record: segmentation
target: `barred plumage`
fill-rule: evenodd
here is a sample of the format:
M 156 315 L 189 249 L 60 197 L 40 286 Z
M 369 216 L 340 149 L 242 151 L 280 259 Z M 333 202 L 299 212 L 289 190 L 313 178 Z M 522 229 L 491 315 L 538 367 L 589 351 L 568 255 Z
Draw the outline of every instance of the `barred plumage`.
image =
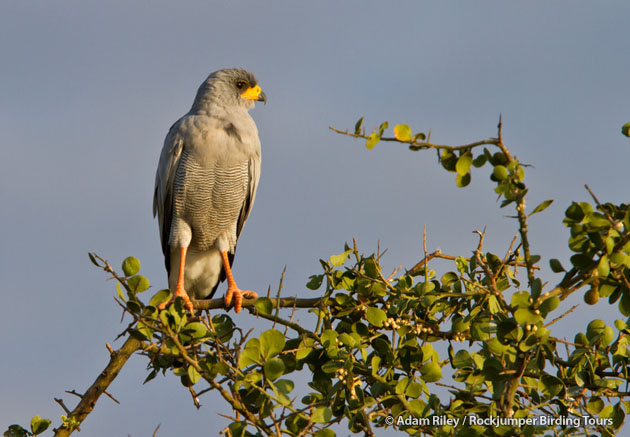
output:
M 180 163 L 175 175 L 174 186 L 173 219 L 170 232 L 172 238 L 177 238 L 182 230 L 182 222 L 186 223 L 192 230 L 192 238 L 189 248 L 200 251 L 207 250 L 214 245 L 217 238 L 223 234 L 227 234 L 230 253 L 234 251 L 237 238 L 237 224 L 240 213 L 248 193 L 249 178 L 248 173 L 249 163 L 246 161 L 232 167 L 226 168 L 217 163 L 211 167 L 205 168 L 195 161 L 190 155 L 189 151 L 184 150 L 180 159 Z

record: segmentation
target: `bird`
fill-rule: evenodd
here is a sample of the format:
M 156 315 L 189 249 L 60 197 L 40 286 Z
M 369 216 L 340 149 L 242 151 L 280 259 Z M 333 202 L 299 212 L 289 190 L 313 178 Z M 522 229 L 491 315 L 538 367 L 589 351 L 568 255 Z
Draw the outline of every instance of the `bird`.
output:
M 212 298 L 221 282 L 227 279 L 228 287 L 224 297 L 225 307 L 229 310 L 233 301 L 236 314 L 241 311 L 243 298 L 257 298 L 255 291 L 239 289 L 231 270 L 237 242 L 253 206 L 260 177 L 261 147 L 257 127 L 249 112 L 258 100 L 266 104 L 267 98 L 253 73 L 241 68 L 228 68 L 212 72 L 198 89 L 190 111 L 174 123 L 167 133 L 160 156 L 155 180 L 153 216 L 157 215 L 162 249 L 172 298 L 169 302 L 162 303 L 159 308 L 163 309 L 178 297 L 183 298 L 185 308 L 193 314 L 193 305 L 189 297 L 197 299 Z

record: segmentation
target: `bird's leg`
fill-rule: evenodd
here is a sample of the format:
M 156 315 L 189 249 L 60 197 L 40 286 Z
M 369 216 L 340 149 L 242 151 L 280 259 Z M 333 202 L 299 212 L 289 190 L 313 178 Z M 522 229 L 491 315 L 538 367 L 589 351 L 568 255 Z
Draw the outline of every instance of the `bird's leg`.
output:
M 253 299 L 258 297 L 256 292 L 249 290 L 240 290 L 237 286 L 232 274 L 229 262 L 227 251 L 221 251 L 222 260 L 228 283 L 228 288 L 224 297 L 224 302 L 227 308 L 229 307 L 234 299 L 234 308 L 236 313 L 239 313 L 241 310 L 243 298 Z
M 180 250 L 180 255 L 178 277 L 175 291 L 173 296 L 169 302 L 160 304 L 158 307 L 160 309 L 164 309 L 168 305 L 173 302 L 174 302 L 177 297 L 182 297 L 184 301 L 184 307 L 193 314 L 193 306 L 191 301 L 187 293 L 184 288 L 184 284 L 185 262 L 187 251 L 187 247 L 181 247 Z

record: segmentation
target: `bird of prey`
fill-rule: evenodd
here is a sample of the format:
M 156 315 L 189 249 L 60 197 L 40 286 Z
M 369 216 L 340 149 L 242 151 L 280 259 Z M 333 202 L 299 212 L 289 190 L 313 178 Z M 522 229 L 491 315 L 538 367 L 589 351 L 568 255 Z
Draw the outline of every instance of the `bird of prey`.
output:
M 235 68 L 215 71 L 201 84 L 189 112 L 172 125 L 166 137 L 159 161 L 155 183 L 153 215 L 157 215 L 163 253 L 173 300 L 179 296 L 184 299 L 185 307 L 192 312 L 193 308 L 189 296 L 199 299 L 212 297 L 221 281 L 228 280 L 228 286 L 224 299 L 227 308 L 234 302 L 235 311 L 240 313 L 243 297 L 256 298 L 256 292 L 238 289 L 231 271 L 237 240 L 253 206 L 260 174 L 261 154 L 257 127 L 248 110 L 254 107 L 254 101 L 266 102 L 266 97 L 253 74 L 243 69 Z

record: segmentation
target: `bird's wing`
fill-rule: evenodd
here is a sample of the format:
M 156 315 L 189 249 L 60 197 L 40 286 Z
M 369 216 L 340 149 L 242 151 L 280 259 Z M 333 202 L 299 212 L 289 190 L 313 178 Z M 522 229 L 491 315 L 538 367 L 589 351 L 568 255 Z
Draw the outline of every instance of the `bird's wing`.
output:
M 165 139 L 156 174 L 153 207 L 153 215 L 158 217 L 161 243 L 167 271 L 170 275 L 170 255 L 169 242 L 172 214 L 174 180 L 182 152 L 184 143 L 182 136 L 178 132 L 178 128 L 179 122 L 176 122 L 170 129 Z
M 236 233 L 237 237 L 238 238 L 251 211 L 254 203 L 255 198 L 260 175 L 261 162 L 260 155 L 257 154 L 249 158 L 248 167 L 248 189 L 239 216 Z M 235 253 L 228 253 L 228 255 L 230 266 L 232 266 Z M 223 269 L 218 282 L 223 282 L 226 278 Z
M 260 156 L 258 155 L 250 158 L 248 168 L 248 188 L 239 217 L 237 228 L 237 239 L 240 234 L 245 223 L 250 213 L 254 203 L 257 188 L 260 176 L 260 169 L 261 163 Z

